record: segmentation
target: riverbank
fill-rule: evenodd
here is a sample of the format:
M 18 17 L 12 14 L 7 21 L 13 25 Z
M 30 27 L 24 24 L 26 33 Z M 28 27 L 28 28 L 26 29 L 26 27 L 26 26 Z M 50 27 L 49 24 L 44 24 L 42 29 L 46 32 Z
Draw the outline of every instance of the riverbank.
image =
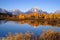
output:
M 48 31 L 43 32 L 40 36 L 34 37 L 34 35 L 35 34 L 31 33 L 28 32 L 24 34 L 22 33 L 18 34 L 18 33 L 14 35 L 13 36 L 10 32 L 9 35 L 6 37 L 2 37 L 1 40 L 60 40 L 60 32 L 57 32 L 52 30 L 48 30 Z

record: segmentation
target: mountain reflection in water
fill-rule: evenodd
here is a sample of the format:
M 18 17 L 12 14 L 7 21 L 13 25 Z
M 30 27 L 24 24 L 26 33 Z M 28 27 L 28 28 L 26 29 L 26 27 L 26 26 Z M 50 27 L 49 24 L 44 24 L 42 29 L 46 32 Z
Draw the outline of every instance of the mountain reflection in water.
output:
M 23 33 L 23 34 L 27 32 L 31 32 L 34 33 L 34 36 L 38 36 L 38 35 L 42 34 L 43 31 L 50 30 L 59 31 L 60 33 L 60 22 L 53 22 L 55 21 L 52 22 L 48 21 L 50 22 L 46 21 L 34 20 L 26 20 L 14 21 L 2 20 L 0 20 L 0 37 L 6 37 L 6 34 L 7 36 L 10 31 L 12 34 L 19 33 Z
M 34 27 L 37 27 L 41 25 L 46 26 L 51 26 L 60 27 L 60 22 L 54 22 L 54 21 L 52 22 L 48 21 L 50 22 L 46 21 L 45 21 L 33 20 L 22 20 L 18 21 L 11 21 L 14 22 L 18 24 L 25 24 L 26 23 Z M 9 21 L 5 20 L 0 20 L 0 24 L 3 24 Z

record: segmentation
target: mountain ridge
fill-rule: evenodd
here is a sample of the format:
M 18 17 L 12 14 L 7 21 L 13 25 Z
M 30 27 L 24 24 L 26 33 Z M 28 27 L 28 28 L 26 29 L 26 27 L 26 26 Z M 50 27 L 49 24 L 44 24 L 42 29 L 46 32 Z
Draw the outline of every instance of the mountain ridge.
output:
M 36 12 L 41 14 L 44 13 L 48 14 L 49 13 L 38 8 L 34 7 L 35 8 L 32 8 L 26 12 L 23 12 L 18 9 L 13 10 L 9 11 L 5 9 L 0 8 L 0 13 L 6 13 L 14 15 L 25 14 L 30 14 Z M 58 10 L 53 13 L 57 13 L 60 14 L 60 10 Z

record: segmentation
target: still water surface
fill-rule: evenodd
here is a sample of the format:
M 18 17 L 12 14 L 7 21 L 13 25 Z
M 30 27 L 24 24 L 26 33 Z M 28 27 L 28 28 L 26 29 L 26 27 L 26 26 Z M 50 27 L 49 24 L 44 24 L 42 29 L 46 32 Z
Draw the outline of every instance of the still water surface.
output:
M 9 32 L 13 33 L 11 34 L 20 33 L 33 32 L 35 36 L 39 36 L 38 35 L 42 34 L 43 31 L 49 30 L 60 31 L 60 27 L 58 26 L 56 26 L 44 25 L 33 26 L 33 25 L 37 25 L 29 22 L 25 23 L 22 22 L 22 23 L 18 21 L 12 21 L 0 20 L 0 37 L 4 37 L 8 35 Z M 35 20 L 35 22 L 36 22 L 36 21 Z M 30 24 L 29 25 L 29 23 L 30 23 Z

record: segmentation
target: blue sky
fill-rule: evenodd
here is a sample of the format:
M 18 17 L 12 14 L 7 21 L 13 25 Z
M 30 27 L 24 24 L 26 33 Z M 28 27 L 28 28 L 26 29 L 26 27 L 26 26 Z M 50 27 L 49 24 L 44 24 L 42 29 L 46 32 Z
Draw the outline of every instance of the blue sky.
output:
M 37 7 L 44 11 L 51 12 L 53 12 L 57 10 L 60 10 L 60 0 L 0 0 L 0 8 L 7 9 L 7 10 L 18 9 L 24 12 L 28 11 L 29 10 L 34 7 Z

